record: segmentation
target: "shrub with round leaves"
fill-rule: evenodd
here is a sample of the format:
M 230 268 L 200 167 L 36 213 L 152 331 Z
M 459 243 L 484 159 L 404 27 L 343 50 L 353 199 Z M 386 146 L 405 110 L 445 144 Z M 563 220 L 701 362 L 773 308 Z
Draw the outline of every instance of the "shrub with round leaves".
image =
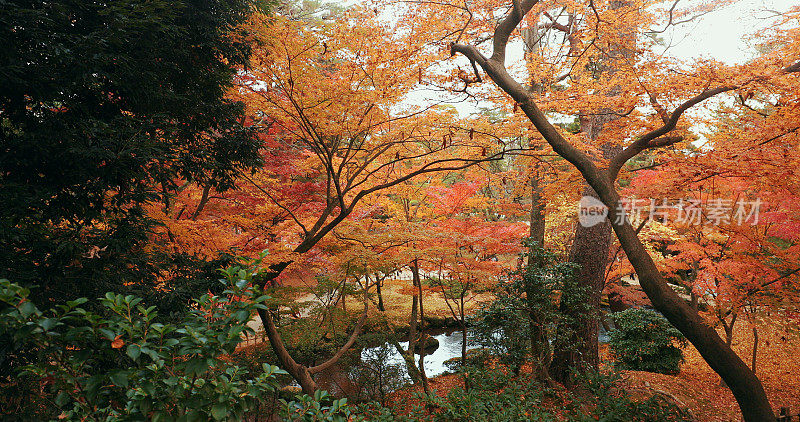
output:
M 609 344 L 618 368 L 622 369 L 637 370 L 669 374 L 678 372 L 680 365 L 683 360 L 683 353 L 680 347 L 686 344 L 686 340 L 680 332 L 675 328 L 661 315 L 651 310 L 635 308 L 612 314 L 616 328 L 611 331 Z
M 0 280 L 0 326 L 12 335 L 16 347 L 37 351 L 41 357 L 25 368 L 21 376 L 32 376 L 46 386 L 46 394 L 53 394 L 58 419 L 112 421 L 187 421 L 238 420 L 266 399 L 272 400 L 277 385 L 274 375 L 286 373 L 275 366 L 264 364 L 257 375 L 233 364 L 227 358 L 242 340 L 242 333 L 252 331 L 246 324 L 268 298 L 251 287 L 251 278 L 257 274 L 256 265 L 231 267 L 222 271 L 227 289 L 220 296 L 204 295 L 196 300 L 180 324 L 161 323 L 153 307 L 142 306 L 140 298 L 109 293 L 100 299 L 100 310 L 95 313 L 81 307 L 88 299 L 79 299 L 44 312 L 28 299 L 30 290 L 5 280 Z

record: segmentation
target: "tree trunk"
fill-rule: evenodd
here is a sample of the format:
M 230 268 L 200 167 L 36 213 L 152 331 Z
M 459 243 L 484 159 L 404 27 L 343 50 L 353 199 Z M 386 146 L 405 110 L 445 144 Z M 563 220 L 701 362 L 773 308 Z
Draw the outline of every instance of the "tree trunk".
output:
M 562 300 L 559 306 L 560 313 L 569 316 L 564 325 L 558 327 L 560 339 L 555 345 L 550 371 L 551 376 L 559 382 L 570 384 L 570 376 L 574 370 L 581 372 L 599 368 L 598 333 L 601 294 L 604 287 L 612 237 L 610 220 L 606 219 L 600 223 L 587 228 L 582 224 L 577 224 L 569 258 L 569 262 L 577 265 L 576 284 L 582 291 L 562 291 Z M 613 119 L 608 117 L 590 116 L 581 118 L 581 130 L 591 139 L 597 139 L 602 131 L 603 125 Z M 603 158 L 610 159 L 620 148 L 604 144 L 601 149 Z M 599 195 L 586 183 L 582 195 L 600 200 Z
M 268 337 L 282 369 L 286 370 L 300 385 L 305 394 L 313 395 L 317 389 L 317 385 L 307 367 L 294 361 L 284 344 L 279 334 L 272 318 L 267 310 L 259 309 L 258 313 L 261 319 Z
M 540 307 L 537 303 L 535 280 L 527 275 L 524 280 L 526 296 L 531 353 L 534 367 L 533 369 L 534 377 L 541 381 L 550 379 L 548 368 L 551 359 L 549 339 L 546 327 L 537 311 Z M 544 248 L 545 222 L 544 203 L 542 199 L 542 190 L 539 167 L 536 167 L 534 176 L 530 180 L 531 188 L 530 239 L 533 243 L 529 252 L 528 265 L 529 271 L 534 268 L 541 267 L 543 263 L 535 259 L 536 253 L 533 248 Z
M 686 303 L 669 287 L 645 248 L 628 222 L 619 225 L 614 220 L 613 228 L 629 260 L 638 274 L 641 286 L 657 310 L 663 314 L 697 349 L 712 369 L 721 376 L 734 395 L 746 421 L 774 421 L 774 414 L 762 384 L 751 369 L 741 359 L 700 316 L 690 305 Z M 595 189 L 599 189 L 604 202 L 610 209 L 609 215 L 612 220 L 617 218 L 615 206 L 619 201 L 619 196 L 607 180 L 588 173 L 588 178 Z
M 506 51 L 509 38 L 525 16 L 537 4 L 538 0 L 523 0 L 515 3 L 514 10 L 505 16 L 495 27 L 492 56 L 487 58 L 474 46 L 455 43 L 451 45 L 451 54 L 461 53 L 482 68 L 493 81 L 515 101 L 554 151 L 575 166 L 609 209 L 609 219 L 624 251 L 639 277 L 641 286 L 654 306 L 694 345 L 712 369 L 722 376 L 734 395 L 746 421 L 774 421 L 775 417 L 761 382 L 752 371 L 689 304 L 685 303 L 668 285 L 628 221 L 617 207 L 621 200 L 614 187 L 619 170 L 628 160 L 648 148 L 651 142 L 673 130 L 684 111 L 696 104 L 719 93 L 729 91 L 735 88 L 724 86 L 706 90 L 681 105 L 664 121 L 664 125 L 637 138 L 624 151 L 613 158 L 606 169 L 598 168 L 591 158 L 564 138 L 539 108 L 533 95 L 510 75 L 505 66 Z
M 738 315 L 737 313 L 733 313 L 730 323 L 726 323 L 724 318 L 722 318 L 722 323 L 726 338 L 726 344 L 729 348 L 732 344 L 732 338 L 733 340 L 735 322 L 737 321 Z
M 426 395 L 429 394 L 429 385 L 424 366 L 425 349 L 424 338 L 424 317 L 423 294 L 419 272 L 418 259 L 414 259 L 411 266 L 414 285 L 418 288 L 419 318 L 419 338 L 424 342 L 420 345 L 419 370 L 420 377 L 422 384 L 423 390 Z M 414 349 L 409 342 L 410 350 L 413 357 Z
M 376 277 L 376 287 L 377 291 L 378 301 L 377 307 L 379 311 L 384 312 L 385 312 L 385 309 L 382 294 L 382 280 Z
M 412 303 L 411 314 L 409 322 L 409 339 L 408 350 L 402 352 L 402 348 L 399 346 L 399 342 L 396 346 L 403 357 L 408 371 L 413 383 L 418 385 L 422 383 L 422 378 L 414 358 L 417 335 L 418 305 L 418 298 L 415 290 L 412 296 Z M 414 287 L 416 287 L 416 282 L 413 282 Z
M 751 368 L 754 374 L 756 373 L 757 354 L 759 341 L 757 326 L 754 324 L 752 325 L 753 341 L 753 348 L 752 355 Z
M 415 364 L 413 350 L 410 354 L 408 350 L 403 349 L 399 342 L 395 340 L 391 340 L 391 343 L 404 360 L 406 367 L 413 384 L 418 385 L 421 383 L 421 377 L 418 369 Z
M 330 358 L 318 365 L 311 367 L 307 367 L 298 363 L 292 358 L 281 337 L 270 311 L 263 309 L 258 309 L 258 314 L 261 320 L 273 350 L 277 357 L 281 368 L 287 371 L 300 385 L 305 394 L 313 395 L 317 389 L 317 385 L 312 376 L 314 374 L 322 371 L 328 368 L 337 362 L 353 345 L 360 334 L 367 317 L 369 308 L 368 302 L 368 292 L 365 287 L 363 294 L 364 309 L 362 314 L 346 343 L 338 349 L 336 353 Z

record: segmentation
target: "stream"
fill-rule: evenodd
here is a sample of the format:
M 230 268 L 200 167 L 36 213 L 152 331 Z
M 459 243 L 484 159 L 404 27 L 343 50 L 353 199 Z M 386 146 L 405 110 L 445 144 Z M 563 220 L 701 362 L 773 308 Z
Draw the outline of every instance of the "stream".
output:
M 452 358 L 460 357 L 463 338 L 462 331 L 457 331 L 447 332 L 430 336 L 439 341 L 439 346 L 436 350 L 425 355 L 424 362 L 425 373 L 429 377 L 434 377 L 442 374 L 448 370 L 444 362 Z M 362 360 L 366 359 L 377 349 L 381 347 L 390 347 L 392 353 L 385 362 L 388 365 L 399 364 L 404 368 L 405 375 L 409 376 L 405 370 L 405 361 L 395 348 L 386 342 L 384 345 L 371 348 L 366 348 L 361 351 L 361 356 Z M 466 349 L 470 350 L 479 347 L 473 344 L 468 344 Z M 408 349 L 408 341 L 399 343 L 404 349 Z M 419 359 L 420 355 L 415 353 L 415 364 L 419 365 Z

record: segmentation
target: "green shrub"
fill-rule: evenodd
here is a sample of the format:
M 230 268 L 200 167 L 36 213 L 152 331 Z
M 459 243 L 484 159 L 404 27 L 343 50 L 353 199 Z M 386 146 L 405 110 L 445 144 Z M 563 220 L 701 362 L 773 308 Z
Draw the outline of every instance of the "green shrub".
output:
M 523 377 L 518 377 L 502 371 L 487 369 L 468 373 L 469 383 L 472 387 L 467 391 L 461 388 L 453 388 L 445 398 L 434 395 L 420 396 L 425 406 L 414 409 L 403 421 L 461 422 L 484 421 L 509 422 L 518 421 L 557 421 L 580 422 L 600 421 L 613 422 L 657 422 L 694 420 L 685 411 L 655 395 L 642 401 L 633 399 L 619 384 L 619 374 L 588 371 L 576 379 L 581 387 L 575 394 L 563 391 L 555 391 Z
M 491 369 L 471 370 L 467 375 L 469 383 L 472 387 L 467 390 L 457 387 L 451 390 L 444 398 L 434 395 L 421 397 L 426 404 L 425 408 L 418 407 L 408 417 L 409 421 L 457 422 L 486 421 L 502 422 L 523 421 L 550 421 L 557 420 L 553 414 L 549 413 L 543 403 L 543 399 L 552 392 L 522 378 L 518 378 L 506 372 Z
M 109 293 L 99 300 L 99 312 L 88 311 L 82 307 L 86 299 L 71 301 L 54 309 L 42 311 L 29 299 L 30 290 L 0 279 L 0 302 L 4 307 L 0 315 L 0 324 L 5 332 L 12 333 L 15 347 L 36 351 L 39 356 L 24 368 L 20 376 L 44 386 L 44 394 L 54 403 L 50 417 L 67 420 L 130 421 L 173 421 L 238 420 L 256 409 L 264 409 L 264 402 L 274 400 L 275 374 L 286 373 L 274 366 L 262 364 L 257 374 L 231 363 L 229 357 L 241 341 L 242 332 L 251 331 L 246 324 L 267 298 L 250 287 L 252 268 L 233 267 L 223 271 L 227 288 L 220 296 L 205 295 L 195 300 L 193 308 L 185 314 L 180 324 L 162 323 L 153 307 L 142 306 L 140 298 Z
M 30 290 L 5 280 L 0 280 L 0 329 L 11 334 L 10 344 L 14 350 L 35 350 L 36 354 L 19 374 L 19 385 L 43 386 L 41 393 L 51 406 L 37 413 L 35 420 L 153 421 L 270 420 L 277 414 L 287 421 L 394 421 L 390 411 L 374 403 L 351 407 L 345 399 L 336 399 L 324 391 L 279 400 L 277 376 L 289 374 L 275 366 L 259 362 L 268 352 L 262 349 L 252 357 L 235 353 L 244 333 L 254 334 L 247 324 L 259 308 L 266 310 L 268 297 L 251 287 L 253 279 L 260 276 L 260 259 L 223 270 L 225 288 L 221 295 L 204 295 L 193 301 L 193 305 L 177 323 L 163 322 L 154 307 L 145 307 L 141 298 L 110 293 L 98 300 L 97 312 L 85 309 L 88 300 L 82 298 L 48 310 L 40 310 L 30 299 Z
M 686 341 L 682 334 L 675 328 L 662 316 L 654 311 L 635 308 L 611 314 L 616 327 L 610 334 L 610 346 L 618 368 L 670 374 L 678 372 L 680 364 L 683 360 L 683 350 L 677 345 L 684 346 Z
M 570 295 L 561 295 L 562 299 L 587 304 L 587 289 L 578 285 L 575 280 L 576 265 L 562 262 L 553 251 L 543 248 L 534 242 L 525 241 L 524 246 L 530 251 L 524 255 L 537 265 L 530 265 L 509 274 L 506 280 L 495 288 L 494 300 L 482 304 L 470 321 L 471 326 L 470 339 L 499 361 L 517 374 L 524 363 L 528 362 L 541 369 L 548 364 L 552 349 L 573 350 L 576 346 L 573 327 L 586 323 L 559 309 L 559 304 L 554 298 L 564 291 L 569 291 Z M 531 357 L 532 342 L 537 352 L 537 356 Z M 570 309 L 576 309 L 579 305 L 572 305 Z

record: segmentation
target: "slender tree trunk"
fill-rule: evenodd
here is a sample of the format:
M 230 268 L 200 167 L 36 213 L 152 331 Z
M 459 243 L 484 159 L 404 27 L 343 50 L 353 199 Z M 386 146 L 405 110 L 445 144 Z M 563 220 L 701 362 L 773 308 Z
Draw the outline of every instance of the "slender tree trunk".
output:
M 376 278 L 376 291 L 377 289 L 378 302 L 377 307 L 379 311 L 384 312 L 385 312 L 385 310 L 382 293 L 382 286 L 383 280 Z
M 415 289 L 412 298 L 411 314 L 409 322 L 409 339 L 408 350 L 402 351 L 398 343 L 396 346 L 403 357 L 409 374 L 415 384 L 422 384 L 422 376 L 417 368 L 414 356 L 415 356 L 415 350 L 417 337 L 418 305 L 418 299 L 416 291 Z M 413 282 L 414 289 L 416 287 L 415 281 Z
M 757 356 L 759 340 L 757 327 L 754 323 L 752 326 L 753 340 L 753 348 L 752 353 L 751 368 L 754 374 L 756 373 Z
M 407 350 L 402 347 L 398 341 L 392 339 L 391 343 L 403 359 L 406 366 L 407 371 L 411 379 L 413 384 L 418 385 L 421 383 L 421 377 L 418 369 L 414 360 L 413 350 L 410 354 L 408 350 Z
M 419 337 L 422 342 L 419 346 L 419 371 L 424 393 L 429 395 L 429 385 L 424 366 L 425 348 L 424 314 L 423 297 L 423 291 L 419 272 L 418 259 L 413 259 L 411 267 L 414 285 L 416 286 L 418 290 L 417 294 L 419 303 Z M 410 350 L 413 356 L 414 350 L 415 349 L 410 346 Z
M 284 344 L 280 336 L 272 318 L 267 310 L 259 309 L 258 312 L 263 324 L 268 337 L 282 369 L 286 370 L 300 385 L 305 394 L 313 395 L 318 388 L 316 383 L 307 367 L 294 361 Z
M 363 294 L 364 309 L 362 314 L 346 343 L 340 347 L 334 355 L 322 363 L 311 367 L 307 367 L 295 361 L 292 357 L 282 339 L 270 311 L 263 309 L 258 309 L 258 314 L 261 320 L 273 350 L 277 357 L 281 368 L 287 371 L 300 385 L 305 394 L 313 395 L 317 389 L 317 385 L 312 375 L 328 368 L 336 363 L 353 345 L 360 334 L 368 315 L 368 293 L 365 287 Z M 266 283 L 270 281 L 268 279 L 263 282 Z
M 738 313 L 733 313 L 731 320 L 728 324 L 725 321 L 723 317 L 722 321 L 723 329 L 725 333 L 726 339 L 726 346 L 731 347 L 734 334 L 734 327 L 738 317 Z
M 400 345 L 398 341 L 394 343 L 395 347 L 404 359 L 407 371 L 412 380 L 415 385 L 424 385 L 422 375 L 415 361 L 415 352 L 418 335 L 418 295 L 416 289 L 416 281 L 411 281 L 414 288 L 412 298 L 411 314 L 409 320 L 409 331 L 408 335 L 409 341 L 408 347 L 405 351 Z M 412 266 L 412 273 L 414 271 Z
M 459 315 L 460 313 L 459 323 L 462 333 L 461 356 L 461 360 L 462 368 L 466 368 L 467 364 L 467 359 L 468 331 L 465 319 L 465 306 L 464 293 L 462 292 L 460 298 Z M 468 391 L 469 387 L 466 383 L 467 380 L 465 379 L 465 387 Z
M 719 318 L 725 334 L 725 340 L 726 344 L 730 349 L 734 335 L 734 328 L 738 317 L 738 313 L 732 312 L 732 316 L 730 322 L 726 322 L 725 318 L 722 315 L 720 311 Z M 726 386 L 724 379 L 720 377 L 719 384 L 722 388 Z M 693 309 L 696 309 L 693 305 Z

